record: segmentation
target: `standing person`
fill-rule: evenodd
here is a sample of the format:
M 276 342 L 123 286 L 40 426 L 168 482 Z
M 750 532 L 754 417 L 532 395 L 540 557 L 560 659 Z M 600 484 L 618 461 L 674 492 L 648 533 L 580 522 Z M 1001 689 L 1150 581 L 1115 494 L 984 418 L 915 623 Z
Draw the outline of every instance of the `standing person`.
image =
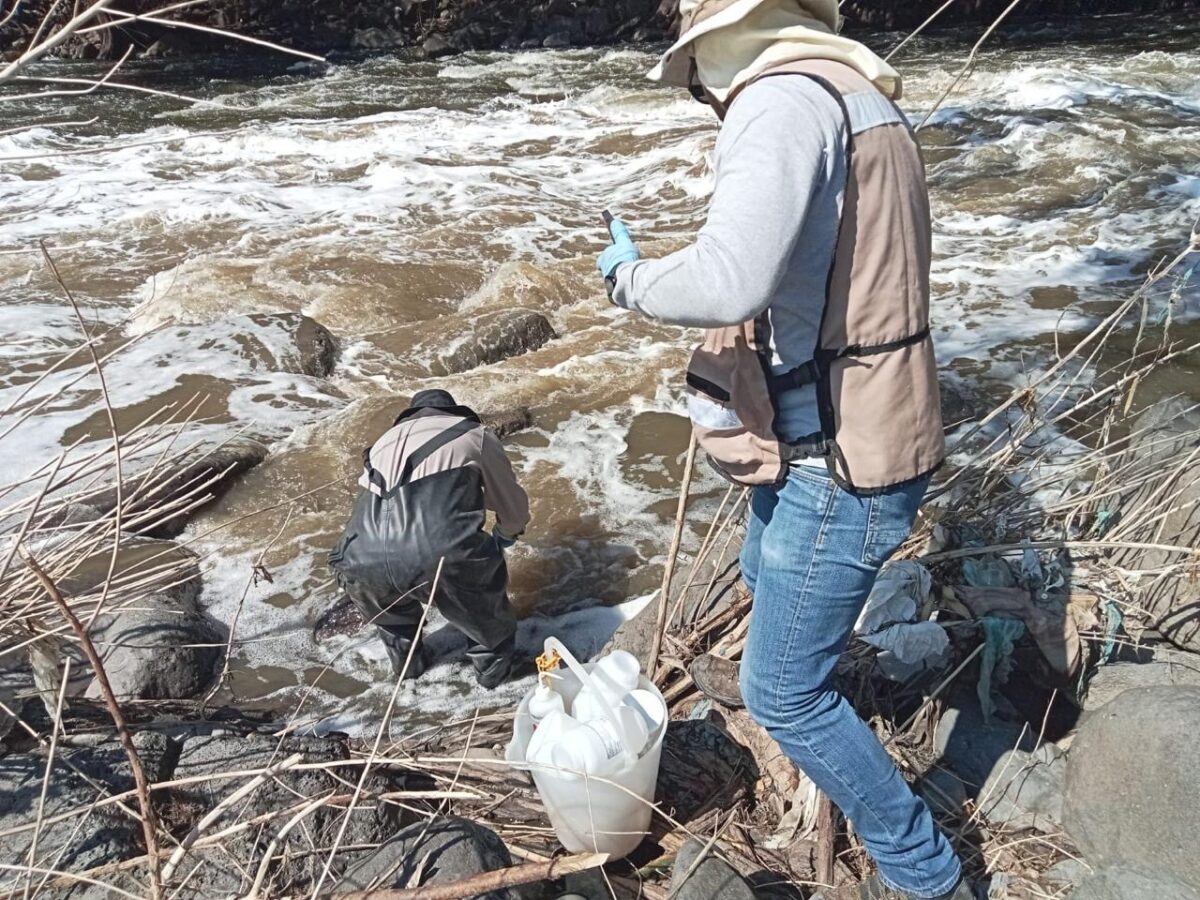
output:
M 528 497 L 518 483 L 499 439 L 482 425 L 477 414 L 441 389 L 419 391 L 391 428 L 364 452 L 360 493 L 343 535 L 330 554 L 330 563 L 343 590 L 378 630 L 397 675 L 401 674 L 416 638 L 423 608 L 437 579 L 431 599 L 450 624 L 471 639 L 469 654 L 479 683 L 490 690 L 510 677 L 513 665 L 516 621 L 507 596 L 507 571 L 503 552 L 522 534 L 530 518 Z M 418 678 L 428 664 L 419 644 L 406 671 L 407 678 Z M 490 535 L 484 531 L 486 509 L 496 512 L 496 523 Z
M 833 897 L 970 899 L 959 861 L 922 800 L 914 795 L 873 733 L 829 682 L 880 567 L 909 534 L 931 474 L 943 460 L 944 448 L 935 360 L 928 325 L 930 217 L 922 160 L 908 122 L 893 101 L 900 96 L 900 76 L 862 44 L 837 36 L 837 0 L 682 0 L 680 36 L 650 78 L 688 88 L 723 120 L 714 151 L 715 184 L 707 219 L 693 244 L 662 259 L 641 260 L 626 226 L 617 219 L 598 265 L 614 305 L 660 321 L 709 329 L 688 370 L 688 406 L 701 447 L 727 478 L 754 486 L 741 572 L 753 595 L 753 612 L 740 675 L 740 693 L 751 714 L 848 817 L 877 863 L 878 875 Z M 711 659 L 695 670 L 697 683 L 738 703 L 738 681 Z

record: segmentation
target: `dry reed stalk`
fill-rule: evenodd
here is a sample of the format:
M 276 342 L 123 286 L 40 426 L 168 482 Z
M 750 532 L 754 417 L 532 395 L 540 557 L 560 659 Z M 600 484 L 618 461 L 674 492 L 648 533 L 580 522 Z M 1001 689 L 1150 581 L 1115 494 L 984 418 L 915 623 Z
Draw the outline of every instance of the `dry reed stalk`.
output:
M 953 92 L 973 67 L 980 48 L 1022 0 L 1013 0 L 982 35 L 970 52 L 964 64 L 945 91 L 938 99 L 917 127 L 917 132 L 923 128 L 941 105 Z
M 91 641 L 83 624 L 75 615 L 54 584 L 30 554 L 23 550 L 21 554 L 24 561 L 36 574 L 44 589 L 74 630 L 91 665 L 130 765 L 138 794 L 141 821 L 146 846 L 153 863 L 150 867 L 151 895 L 156 900 L 163 894 L 157 859 L 158 852 L 157 819 L 151 803 L 147 780 L 137 751 L 99 655 Z
M 61 715 L 68 686 L 71 660 L 67 658 L 64 662 L 60 688 L 57 696 L 56 713 L 53 719 L 53 727 L 41 789 L 38 802 L 38 808 L 28 855 L 28 864 L 31 868 L 26 884 L 24 896 L 29 898 L 32 885 L 32 868 L 37 862 L 37 853 L 39 838 L 45 817 L 45 805 L 55 761 L 59 735 L 63 730 L 61 726 Z
M 416 632 L 401 670 L 398 674 L 388 705 L 382 718 L 369 756 L 355 787 L 354 795 L 343 818 L 333 845 L 312 893 L 313 898 L 319 896 L 321 888 L 329 876 L 338 848 L 350 822 L 356 802 L 362 791 L 372 764 L 378 754 L 383 737 L 387 733 L 397 698 L 412 661 L 415 652 L 422 639 L 422 633 L 428 614 L 434 603 L 445 559 L 440 559 L 432 583 L 428 599 L 424 603 L 421 617 L 417 625 Z
M 676 516 L 672 541 L 669 549 L 660 590 L 658 612 L 654 631 L 644 670 L 652 676 L 657 671 L 658 660 L 670 606 L 670 587 L 684 530 L 685 516 L 695 462 L 697 440 L 693 431 L 689 440 Z

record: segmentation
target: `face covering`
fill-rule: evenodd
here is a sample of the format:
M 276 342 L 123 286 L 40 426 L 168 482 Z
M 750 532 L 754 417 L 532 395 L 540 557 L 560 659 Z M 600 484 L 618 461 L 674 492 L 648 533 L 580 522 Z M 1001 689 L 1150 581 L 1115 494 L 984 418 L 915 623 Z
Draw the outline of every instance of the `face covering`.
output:
M 901 97 L 901 77 L 894 69 L 861 43 L 836 35 L 824 24 L 806 13 L 798 0 L 768 0 L 741 20 L 698 37 L 692 46 L 699 79 L 712 95 L 724 103 L 732 92 L 767 69 L 786 62 L 808 59 L 826 59 L 843 63 L 858 71 L 888 97 L 895 100 Z

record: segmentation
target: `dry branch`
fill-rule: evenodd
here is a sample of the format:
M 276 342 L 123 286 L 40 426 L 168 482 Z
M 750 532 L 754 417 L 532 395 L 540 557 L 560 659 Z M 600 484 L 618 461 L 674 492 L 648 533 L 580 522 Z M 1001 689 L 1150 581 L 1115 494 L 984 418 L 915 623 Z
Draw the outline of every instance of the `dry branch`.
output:
M 608 853 L 581 853 L 552 860 L 548 863 L 531 863 L 479 874 L 453 882 L 407 889 L 359 891 L 326 895 L 334 900 L 427 900 L 458 900 L 535 882 L 560 878 L 568 874 L 589 870 L 604 865 L 608 859 Z
M 138 796 L 144 837 L 148 854 L 154 863 L 150 866 L 151 896 L 156 900 L 160 897 L 162 888 L 157 860 L 158 856 L 157 821 L 151 802 L 148 784 L 142 764 L 121 710 L 110 684 L 102 661 L 83 624 L 73 612 L 55 585 L 31 554 L 22 548 L 21 557 L 37 577 L 46 593 L 70 624 L 94 672 L 123 748 L 129 761 Z

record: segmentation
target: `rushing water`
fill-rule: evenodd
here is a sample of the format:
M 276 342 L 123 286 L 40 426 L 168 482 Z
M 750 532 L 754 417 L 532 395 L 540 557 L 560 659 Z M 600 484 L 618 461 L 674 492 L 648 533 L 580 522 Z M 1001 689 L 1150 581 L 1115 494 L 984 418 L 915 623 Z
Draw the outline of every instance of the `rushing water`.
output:
M 533 619 L 521 632 L 526 647 L 551 630 L 569 631 L 585 645 L 612 630 L 622 613 L 596 606 L 646 594 L 656 585 L 686 441 L 678 378 L 691 334 L 619 313 L 608 305 L 592 265 L 603 242 L 599 210 L 622 212 L 648 255 L 682 247 L 704 217 L 715 122 L 704 106 L 643 81 L 652 53 L 625 49 L 473 54 L 434 64 L 396 55 L 309 71 L 248 74 L 242 62 L 172 64 L 137 72 L 137 82 L 202 98 L 204 104 L 115 92 L 1 106 L 5 129 L 41 121 L 96 121 L 0 135 L 0 407 L 80 339 L 77 324 L 42 267 L 35 241 L 48 242 L 91 321 L 117 327 L 107 346 L 142 334 L 111 375 L 124 428 L 160 403 L 206 393 L 209 429 L 233 422 L 274 439 L 269 458 L 188 528 L 207 553 L 205 603 L 228 623 L 244 595 L 231 691 L 237 698 L 288 705 L 320 676 L 306 711 L 348 726 L 378 707 L 389 688 L 380 648 L 362 639 L 314 643 L 311 625 L 334 598 L 323 559 L 353 496 L 349 481 L 247 519 L 247 515 L 354 473 L 360 452 L 413 390 L 437 385 L 478 407 L 530 406 L 536 427 L 509 442 L 516 465 L 533 498 L 534 523 L 512 559 L 514 601 L 524 614 L 568 613 L 564 620 Z M 1159 23 L 1152 32 L 1120 19 L 1089 35 L 1027 34 L 982 52 L 976 70 L 923 129 L 935 214 L 934 318 L 940 358 L 949 378 L 968 379 L 983 391 L 1011 381 L 1045 357 L 1055 329 L 1076 330 L 1133 287 L 1159 257 L 1184 245 L 1200 204 L 1200 27 Z M 326 382 L 273 372 L 232 376 L 237 349 L 226 315 L 302 310 L 333 330 L 343 348 L 336 374 Z M 537 352 L 445 379 L 420 377 L 422 347 L 460 339 L 480 313 L 514 306 L 544 312 L 560 336 Z M 0 445 L 0 481 L 9 482 L 74 438 L 106 434 L 93 390 L 56 400 Z M 954 36 L 917 41 L 897 60 L 906 77 L 905 109 L 919 123 L 965 61 L 971 40 Z M 441 669 L 401 701 L 433 711 L 461 704 L 471 689 L 453 670 Z M 211 340 L 190 342 L 148 332 L 167 323 L 212 323 Z M 250 567 L 267 545 L 273 583 L 252 583 Z M 1198 304 L 1194 284 L 1168 312 L 1183 323 Z M 1187 362 L 1161 392 L 1199 389 Z M 705 479 L 702 502 L 713 503 L 721 487 Z M 111 145 L 121 149 L 77 155 L 60 153 Z M 443 634 L 434 645 L 449 654 L 456 644 Z

